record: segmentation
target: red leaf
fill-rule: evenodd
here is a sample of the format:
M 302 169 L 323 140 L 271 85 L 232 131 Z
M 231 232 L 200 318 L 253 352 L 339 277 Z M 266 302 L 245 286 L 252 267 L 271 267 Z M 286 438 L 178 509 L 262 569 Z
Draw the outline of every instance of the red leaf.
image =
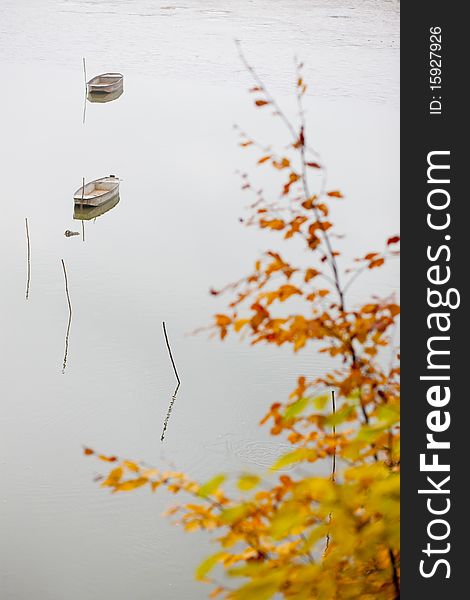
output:
M 322 168 L 321 165 L 315 162 L 307 162 L 306 165 L 312 168 L 320 169 Z
M 400 241 L 400 236 L 393 236 L 387 240 L 387 245 L 389 245 L 397 243 Z

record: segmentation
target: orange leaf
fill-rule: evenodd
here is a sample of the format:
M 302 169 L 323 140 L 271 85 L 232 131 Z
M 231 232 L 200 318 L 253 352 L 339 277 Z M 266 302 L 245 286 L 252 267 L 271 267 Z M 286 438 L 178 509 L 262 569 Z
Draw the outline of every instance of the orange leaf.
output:
M 265 100 L 259 99 L 255 101 L 255 105 L 259 107 L 269 104 L 269 102 Z
M 273 160 L 272 164 L 276 169 L 281 170 L 290 166 L 290 160 L 285 157 L 283 157 L 281 161 L 277 161 Z
M 317 270 L 312 268 L 308 268 L 305 273 L 304 279 L 306 283 L 307 282 L 309 281 L 313 278 L 320 274 L 321 274 L 321 272 Z
M 234 328 L 235 332 L 238 332 L 251 320 L 247 319 L 239 319 L 241 320 L 237 320 L 234 324 Z
M 326 193 L 330 197 L 343 198 L 343 196 L 341 192 L 337 190 L 332 191 Z
M 363 305 L 361 312 L 366 313 L 366 314 L 375 312 L 377 310 L 378 306 L 377 304 L 368 304 L 364 306 Z
M 368 268 L 371 269 L 377 267 L 379 267 L 384 264 L 385 261 L 384 258 L 378 258 L 374 260 L 373 260 L 369 263 Z
M 98 458 L 103 461 L 108 462 L 114 462 L 118 460 L 116 456 L 112 456 L 108 457 L 104 455 L 98 455 Z
M 259 223 L 262 228 L 267 228 L 276 230 L 280 230 L 284 229 L 285 225 L 284 221 L 280 219 L 274 219 L 269 221 L 267 220 L 261 219 Z
M 215 317 L 217 326 L 223 327 L 231 324 L 231 318 L 226 315 L 222 314 L 216 314 Z
M 267 161 L 271 158 L 271 155 L 267 155 L 263 157 L 258 160 L 258 164 L 262 164 Z

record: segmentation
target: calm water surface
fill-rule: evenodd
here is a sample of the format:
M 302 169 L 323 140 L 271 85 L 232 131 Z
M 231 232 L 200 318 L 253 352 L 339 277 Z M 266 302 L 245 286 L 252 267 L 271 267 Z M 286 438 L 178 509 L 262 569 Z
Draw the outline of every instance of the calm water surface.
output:
M 293 357 L 287 349 L 250 348 L 234 339 L 221 344 L 204 336 L 186 335 L 224 307 L 225 300 L 209 297 L 208 290 L 244 275 L 262 250 L 281 247 L 277 238 L 244 229 L 238 221 L 250 199 L 242 194 L 235 169 L 247 167 L 247 155 L 241 153 L 231 125 L 236 122 L 262 139 L 283 142 L 281 127 L 267 115 L 254 111 L 245 90 L 250 83 L 237 58 L 233 40 L 238 37 L 287 110 L 295 109 L 289 95 L 294 53 L 304 58 L 311 89 L 307 102 L 310 136 L 328 164 L 331 185 L 348 195 L 335 215 L 340 229 L 349 231 L 342 248 L 347 257 L 382 247 L 383 239 L 398 230 L 398 3 L 382 1 L 169 2 L 138 0 L 120 2 L 3 0 L 0 6 L 1 144 L 2 184 L 0 243 L 2 291 L 0 301 L 2 419 L 0 427 L 0 525 L 0 596 L 8 600 L 205 599 L 208 589 L 193 582 L 194 565 L 211 549 L 204 536 L 187 536 L 159 516 L 174 498 L 142 492 L 112 497 L 91 481 L 101 466 L 81 456 L 81 445 L 158 464 L 170 462 L 202 479 L 222 470 L 263 469 L 277 451 L 264 430 L 255 426 L 269 402 L 284 401 L 299 374 L 315 376 L 329 365 L 310 350 Z M 85 236 L 64 237 L 65 230 L 82 232 L 80 221 L 74 220 L 72 195 L 84 176 L 88 180 L 111 173 L 121 176 L 121 201 L 107 214 L 85 223 Z M 82 55 L 87 57 L 88 74 L 117 69 L 125 75 L 125 93 L 112 104 L 88 104 L 84 126 Z M 350 303 L 397 290 L 397 264 L 351 288 Z M 163 445 L 160 441 L 161 428 L 175 384 L 160 327 L 165 319 L 182 382 Z M 61 260 L 66 263 L 73 314 L 65 375 L 62 369 L 68 314 Z M 28 218 L 31 242 L 31 276 L 29 300 L 25 300 L 27 268 L 24 217 Z M 304 256 L 294 246 L 292 258 Z

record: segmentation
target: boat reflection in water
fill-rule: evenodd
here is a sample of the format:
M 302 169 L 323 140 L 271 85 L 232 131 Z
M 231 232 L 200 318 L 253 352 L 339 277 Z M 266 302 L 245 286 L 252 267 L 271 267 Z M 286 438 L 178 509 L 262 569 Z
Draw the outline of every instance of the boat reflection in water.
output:
M 119 203 L 120 199 L 119 193 L 109 200 L 103 203 L 98 206 L 89 206 L 83 205 L 83 206 L 79 203 L 75 203 L 74 207 L 74 211 L 73 218 L 76 220 L 81 220 L 81 221 L 94 219 L 104 214 L 112 209 Z
M 123 87 L 113 92 L 106 93 L 98 92 L 87 92 L 87 98 L 89 102 L 96 103 L 105 103 L 110 102 L 119 98 L 123 93 Z

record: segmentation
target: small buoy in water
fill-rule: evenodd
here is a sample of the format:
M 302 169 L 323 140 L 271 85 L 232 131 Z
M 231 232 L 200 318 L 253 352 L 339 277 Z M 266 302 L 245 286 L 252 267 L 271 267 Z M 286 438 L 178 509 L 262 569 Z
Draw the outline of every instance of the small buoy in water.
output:
M 81 234 L 78 232 L 67 230 L 66 230 L 64 234 L 66 237 L 77 236 Z

